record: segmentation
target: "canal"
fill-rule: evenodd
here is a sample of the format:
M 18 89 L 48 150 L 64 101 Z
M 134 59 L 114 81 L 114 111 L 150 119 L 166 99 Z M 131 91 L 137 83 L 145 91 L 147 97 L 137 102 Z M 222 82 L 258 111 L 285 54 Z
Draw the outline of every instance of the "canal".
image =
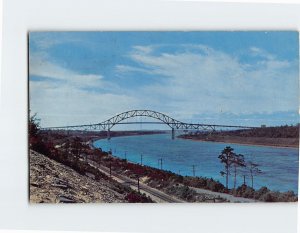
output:
M 256 189 L 265 186 L 274 191 L 286 191 L 291 190 L 298 194 L 298 169 L 299 157 L 297 148 L 279 148 L 263 146 L 258 146 L 211 142 L 203 142 L 176 138 L 175 140 L 171 140 L 169 134 L 153 134 L 155 135 L 124 136 L 111 138 L 111 140 L 102 139 L 94 142 L 94 146 L 100 148 L 105 151 L 111 150 L 114 156 L 125 158 L 131 162 L 140 163 L 142 158 L 142 163 L 146 165 L 167 170 L 171 171 L 178 174 L 192 176 L 192 175 L 212 178 L 225 184 L 225 177 L 220 176 L 220 172 L 225 168 L 217 157 L 226 146 L 231 146 L 235 153 L 244 155 L 246 161 L 252 161 L 258 164 L 262 173 L 254 177 L 254 188 Z M 237 178 L 237 186 L 243 184 L 243 174 L 247 174 L 247 169 L 239 172 Z M 251 180 L 249 174 L 246 178 L 247 185 L 251 185 Z M 229 183 L 229 188 L 233 187 L 233 173 Z

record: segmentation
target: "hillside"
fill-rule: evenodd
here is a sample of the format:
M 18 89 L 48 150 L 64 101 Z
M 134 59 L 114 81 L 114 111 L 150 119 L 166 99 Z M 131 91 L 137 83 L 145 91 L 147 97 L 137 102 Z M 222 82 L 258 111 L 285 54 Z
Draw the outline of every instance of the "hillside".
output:
M 224 131 L 217 134 L 221 135 L 235 136 L 248 137 L 254 137 L 275 138 L 298 138 L 299 136 L 299 126 L 291 126 L 285 125 L 287 126 L 269 127 L 263 127 L 250 129 L 246 129 L 229 131 Z
M 121 194 L 119 187 L 115 185 L 112 181 L 107 181 L 101 178 L 101 182 L 93 179 L 87 176 L 81 175 L 69 167 L 50 159 L 43 155 L 33 151 L 30 151 L 30 203 L 82 203 L 101 202 L 105 203 L 112 202 L 128 202 L 125 197 L 128 193 L 125 191 Z
M 269 127 L 265 127 L 249 129 L 233 130 L 229 131 L 207 132 L 202 132 L 192 133 L 184 135 L 179 136 L 180 138 L 197 140 L 206 141 L 210 141 L 230 143 L 234 143 L 247 144 L 267 146 L 288 147 L 299 147 L 299 125 L 295 126 L 289 126 Z

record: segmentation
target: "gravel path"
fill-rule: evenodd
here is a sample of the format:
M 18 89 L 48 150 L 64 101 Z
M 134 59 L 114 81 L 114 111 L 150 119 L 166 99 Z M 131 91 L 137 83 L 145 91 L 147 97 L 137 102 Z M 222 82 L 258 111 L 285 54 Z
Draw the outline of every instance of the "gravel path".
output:
M 214 192 L 209 190 L 197 188 L 191 187 L 190 188 L 194 190 L 198 193 L 212 195 L 214 196 L 223 198 L 229 201 L 229 202 L 240 203 L 249 203 L 258 202 L 257 200 L 251 199 L 240 197 L 236 197 L 232 195 L 224 193 Z

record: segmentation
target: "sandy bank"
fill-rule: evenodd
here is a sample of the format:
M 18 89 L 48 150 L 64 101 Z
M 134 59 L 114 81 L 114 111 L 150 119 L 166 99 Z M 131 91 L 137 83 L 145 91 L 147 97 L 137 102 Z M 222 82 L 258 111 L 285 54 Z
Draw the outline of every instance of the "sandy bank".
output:
M 282 139 L 280 138 L 275 140 L 272 138 L 261 138 L 239 137 L 229 137 L 231 136 L 223 137 L 204 138 L 200 138 L 196 136 L 193 136 L 184 135 L 178 137 L 182 139 L 187 139 L 196 141 L 213 142 L 218 143 L 222 143 L 237 144 L 242 145 L 261 146 L 265 147 L 286 148 L 293 148 L 295 149 L 299 148 L 298 139 L 285 139 L 287 138 Z

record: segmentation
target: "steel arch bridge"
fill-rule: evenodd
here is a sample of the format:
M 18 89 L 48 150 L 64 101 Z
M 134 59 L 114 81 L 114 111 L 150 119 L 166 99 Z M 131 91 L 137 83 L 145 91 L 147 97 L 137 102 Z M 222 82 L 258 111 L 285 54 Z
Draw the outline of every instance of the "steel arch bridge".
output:
M 47 130 L 91 130 L 95 131 L 99 130 L 103 130 L 107 131 L 107 138 L 110 139 L 110 131 L 115 125 L 124 124 L 166 124 L 171 128 L 172 132 L 172 139 L 176 138 L 175 137 L 175 130 L 209 130 L 214 131 L 218 128 L 244 128 L 242 129 L 251 128 L 255 128 L 257 127 L 243 126 L 226 125 L 208 124 L 186 123 L 177 120 L 165 114 L 156 111 L 150 110 L 131 110 L 116 115 L 103 122 L 94 124 L 78 125 L 66 126 L 41 128 Z M 158 122 L 122 122 L 127 119 L 141 116 L 147 117 L 155 119 L 160 121 Z

